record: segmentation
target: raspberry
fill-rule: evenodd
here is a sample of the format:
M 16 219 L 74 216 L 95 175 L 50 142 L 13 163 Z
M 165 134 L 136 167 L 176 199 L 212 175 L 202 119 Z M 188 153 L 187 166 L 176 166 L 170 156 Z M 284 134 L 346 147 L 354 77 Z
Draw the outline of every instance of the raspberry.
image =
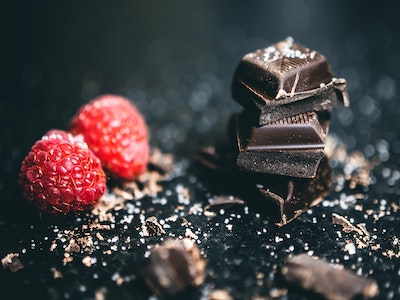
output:
M 49 213 L 57 213 L 66 214 L 71 211 L 81 211 L 93 206 L 106 191 L 106 177 L 101 165 L 100 161 L 92 152 L 84 141 L 82 136 L 74 136 L 64 131 L 58 130 L 51 130 L 35 143 L 22 163 L 20 171 L 18 183 L 22 186 L 24 197 L 33 203 L 40 210 Z
M 149 155 L 149 146 L 147 129 L 145 121 L 141 114 L 133 104 L 127 99 L 123 97 L 115 95 L 103 95 L 94 99 L 89 103 L 82 107 L 72 120 L 70 126 L 70 131 L 75 134 L 82 134 L 89 147 L 102 162 L 103 165 L 113 178 L 125 180 L 133 180 L 146 169 Z

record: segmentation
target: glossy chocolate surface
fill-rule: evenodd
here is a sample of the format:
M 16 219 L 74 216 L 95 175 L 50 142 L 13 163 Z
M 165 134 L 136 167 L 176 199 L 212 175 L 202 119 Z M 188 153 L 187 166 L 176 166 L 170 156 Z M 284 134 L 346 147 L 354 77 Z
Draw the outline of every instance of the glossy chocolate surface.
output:
M 237 69 L 234 76 L 234 81 L 240 82 L 259 92 L 264 97 L 271 100 L 279 99 L 287 95 L 293 96 L 297 93 L 307 91 L 318 88 L 322 84 L 328 84 L 333 79 L 333 75 L 329 65 L 325 57 L 317 52 L 304 47 L 294 42 L 293 38 L 289 37 L 288 38 L 264 49 L 259 49 L 244 56 Z
M 247 150 L 262 150 L 267 151 L 292 149 L 290 150 L 313 149 L 319 149 L 324 147 L 325 141 L 325 133 L 318 121 L 316 113 L 306 113 L 279 120 L 274 123 L 257 127 L 252 127 L 249 139 L 247 145 L 241 145 L 241 148 L 245 148 Z
M 329 110 L 333 107 L 342 105 L 348 106 L 346 87 L 346 80 L 342 78 L 334 78 L 332 71 L 325 57 L 321 54 L 296 43 L 289 37 L 282 41 L 263 49 L 259 49 L 244 56 L 240 62 L 235 72 L 231 87 L 233 98 L 246 109 L 258 111 L 259 117 L 259 124 L 264 125 L 292 115 L 303 113 L 309 111 Z
M 251 116 L 244 114 L 234 116 L 235 135 L 238 151 L 237 164 L 240 169 L 250 172 L 266 173 L 273 174 L 304 178 L 311 178 L 315 176 L 319 162 L 324 155 L 324 143 L 326 134 L 326 130 L 328 121 L 324 121 L 322 127 L 319 122 L 315 113 L 310 113 L 289 118 L 273 124 L 258 127 L 251 123 Z

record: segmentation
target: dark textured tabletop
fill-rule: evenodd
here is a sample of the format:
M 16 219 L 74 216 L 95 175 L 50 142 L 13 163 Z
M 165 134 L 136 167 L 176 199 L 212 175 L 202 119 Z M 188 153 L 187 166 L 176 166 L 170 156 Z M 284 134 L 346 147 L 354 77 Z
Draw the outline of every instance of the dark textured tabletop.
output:
M 379 289 L 378 299 L 400 299 L 400 167 L 400 109 L 399 105 L 400 31 L 399 5 L 394 1 L 293 1 L 205 1 L 195 4 L 184 1 L 121 2 L 89 1 L 24 1 L 12 4 L 2 11 L 2 54 L 0 110 L 0 184 L 1 198 L 0 221 L 0 258 L 13 254 L 21 264 L 14 269 L 5 263 L 0 268 L 0 299 L 18 299 L 28 296 L 40 296 L 44 299 L 156 299 L 144 284 L 139 270 L 151 247 L 168 239 L 187 237 L 195 241 L 206 262 L 205 283 L 183 298 L 210 299 L 218 289 L 228 293 L 235 299 L 310 299 L 317 295 L 287 283 L 281 275 L 281 267 L 289 257 L 303 253 L 321 258 L 377 282 Z M 329 147 L 333 177 L 333 190 L 319 203 L 285 226 L 277 227 L 260 207 L 243 198 L 232 205 L 209 205 L 214 200 L 235 195 L 229 183 L 212 180 L 194 159 L 202 147 L 227 144 L 227 126 L 230 115 L 243 109 L 232 99 L 230 88 L 233 72 L 244 54 L 288 37 L 325 55 L 337 77 L 346 78 L 351 107 L 334 109 L 329 134 Z M 78 216 L 58 219 L 42 216 L 25 202 L 17 182 L 21 162 L 35 141 L 51 128 L 66 129 L 71 118 L 78 108 L 96 96 L 105 93 L 121 94 L 132 100 L 147 120 L 152 148 L 171 164 L 166 174 L 151 173 L 151 183 L 126 186 L 111 182 L 105 201 L 98 209 Z M 166 233 L 147 237 L 142 226 L 145 218 L 155 216 Z M 348 220 L 348 228 L 338 224 L 340 220 Z

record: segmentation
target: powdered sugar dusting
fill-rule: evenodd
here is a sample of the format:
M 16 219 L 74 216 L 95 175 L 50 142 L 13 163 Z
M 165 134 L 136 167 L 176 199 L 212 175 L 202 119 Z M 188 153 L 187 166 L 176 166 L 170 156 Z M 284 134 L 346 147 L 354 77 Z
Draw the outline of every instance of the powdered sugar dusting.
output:
M 248 58 L 257 60 L 261 61 L 265 63 L 273 61 L 278 59 L 285 58 L 310 59 L 314 59 L 316 53 L 315 51 L 311 51 L 307 48 L 302 49 L 294 48 L 294 39 L 291 37 L 287 37 L 286 39 L 276 44 L 263 49 L 261 49 L 247 55 Z

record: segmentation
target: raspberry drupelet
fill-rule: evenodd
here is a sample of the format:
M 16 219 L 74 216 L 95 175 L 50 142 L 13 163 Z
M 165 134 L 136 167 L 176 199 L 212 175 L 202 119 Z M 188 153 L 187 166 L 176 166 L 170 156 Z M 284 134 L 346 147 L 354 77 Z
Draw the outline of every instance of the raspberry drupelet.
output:
M 87 146 L 82 137 L 78 135 L 74 136 L 62 130 L 51 130 L 38 141 L 34 144 L 22 163 L 18 183 L 23 187 L 23 196 L 30 201 L 41 211 L 56 214 L 66 214 L 71 211 L 76 212 L 90 208 L 97 203 L 100 198 L 106 191 L 106 177 L 100 161 Z

